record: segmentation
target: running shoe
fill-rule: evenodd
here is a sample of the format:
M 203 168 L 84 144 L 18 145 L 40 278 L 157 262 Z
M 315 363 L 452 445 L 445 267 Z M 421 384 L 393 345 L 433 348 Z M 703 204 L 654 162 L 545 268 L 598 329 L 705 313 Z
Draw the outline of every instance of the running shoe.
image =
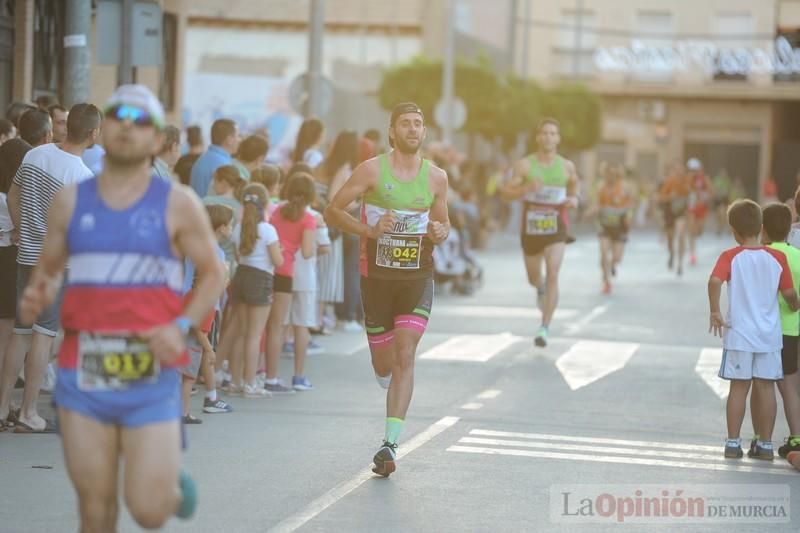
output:
M 388 390 L 391 384 L 392 374 L 390 373 L 386 376 L 381 376 L 375 373 L 376 382 L 377 381 L 381 388 Z
M 289 394 L 294 394 L 295 390 L 291 388 L 286 386 L 279 380 L 276 384 L 264 383 L 264 390 L 265 390 L 272 394 L 284 395 Z
M 313 390 L 313 386 L 311 382 L 306 377 L 302 376 L 294 376 L 292 380 L 292 388 L 297 391 L 308 391 Z
M 541 326 L 538 331 L 536 336 L 534 342 L 537 347 L 547 347 L 548 328 L 545 326 Z
M 293 355 L 294 353 L 294 341 L 284 342 L 282 349 L 282 353 L 284 354 L 288 354 Z
M 213 414 L 225 413 L 229 413 L 233 411 L 232 407 L 223 400 L 218 398 L 216 401 L 212 401 L 207 396 L 204 400 L 203 411 L 204 413 Z
M 230 384 L 225 391 L 227 395 L 237 397 L 242 397 L 244 392 L 244 388 L 240 385 Z
M 187 414 L 182 417 L 183 424 L 189 425 L 198 424 L 202 424 L 203 422 L 202 420 L 190 414 Z
M 318 344 L 314 341 L 310 339 L 307 349 L 307 356 L 316 356 L 325 353 L 325 348 Z
M 690 266 L 694 266 L 697 264 L 697 260 L 696 255 L 692 254 L 691 256 L 690 254 L 690 262 L 689 260 Z
M 758 443 L 751 447 L 747 454 L 750 458 L 768 461 L 774 461 L 774 450 L 771 442 L 764 442 Z
M 783 445 L 779 447 L 778 451 L 778 455 L 782 458 L 787 458 L 788 454 L 792 452 L 800 452 L 800 437 L 790 437 L 785 440 Z
M 197 489 L 194 481 L 186 471 L 181 470 L 179 474 L 179 485 L 181 493 L 181 502 L 175 514 L 177 517 L 185 520 L 191 517 L 195 512 L 197 505 Z
M 616 277 L 617 275 L 617 265 L 615 264 L 613 264 L 611 268 L 611 271 L 612 277 Z
M 359 333 L 363 331 L 363 328 L 360 323 L 354 320 L 346 321 L 342 327 L 343 331 L 351 333 Z
M 724 457 L 731 459 L 737 459 L 742 458 L 744 454 L 739 440 L 735 439 L 727 439 L 724 450 Z
M 611 284 L 608 282 L 604 282 L 602 290 L 603 295 L 604 294 L 610 294 L 611 292 Z
M 267 398 L 271 396 L 271 392 L 264 388 L 260 387 L 256 384 L 250 385 L 249 384 L 244 386 L 243 392 L 243 396 L 246 398 L 256 399 Z
M 397 444 L 384 441 L 382 446 L 376 453 L 373 458 L 374 467 L 372 469 L 373 472 L 387 479 L 396 469 L 396 464 L 395 466 Z

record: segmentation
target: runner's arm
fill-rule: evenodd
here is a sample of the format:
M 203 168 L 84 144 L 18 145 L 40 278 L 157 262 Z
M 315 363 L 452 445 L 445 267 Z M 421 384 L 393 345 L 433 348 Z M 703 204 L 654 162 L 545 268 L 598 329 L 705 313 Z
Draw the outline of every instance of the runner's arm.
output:
M 432 168 L 431 181 L 432 189 L 434 193 L 434 200 L 430 212 L 428 234 L 435 245 L 446 240 L 450 231 L 450 223 L 447 205 L 448 185 L 448 178 L 446 173 L 442 170 L 438 168 Z
M 189 318 L 193 324 L 199 324 L 216 303 L 224 289 L 224 270 L 216 252 L 216 241 L 207 216 L 199 199 L 184 186 L 174 187 L 170 196 L 170 217 L 175 225 L 174 240 L 179 253 L 190 259 L 195 266 L 198 281 L 191 298 L 183 311 L 183 315 Z
M 567 206 L 578 208 L 578 195 L 580 192 L 580 180 L 575 166 L 572 161 L 566 160 L 567 182 Z
M 513 168 L 512 176 L 509 180 L 505 181 L 499 186 L 499 190 L 501 198 L 506 201 L 513 201 L 519 199 L 524 196 L 530 186 L 526 184 L 524 179 L 528 166 L 527 161 L 523 159 L 516 162 Z
M 373 228 L 350 215 L 346 210 L 349 205 L 371 189 L 377 181 L 377 174 L 374 160 L 364 162 L 358 166 L 350 177 L 334 196 L 325 210 L 324 215 L 325 221 L 329 226 L 336 227 L 346 232 L 360 236 L 372 237 Z
M 791 309 L 796 312 L 800 309 L 800 301 L 797 294 L 796 289 L 792 288 L 781 290 L 781 294 L 784 298 Z
M 48 213 L 48 229 L 41 254 L 37 265 L 33 271 L 31 277 L 20 302 L 22 323 L 32 323 L 40 313 L 52 304 L 62 281 L 64 268 L 68 258 L 68 249 L 66 236 L 68 227 L 76 201 L 76 187 L 68 187 L 57 192 L 54 198 Z

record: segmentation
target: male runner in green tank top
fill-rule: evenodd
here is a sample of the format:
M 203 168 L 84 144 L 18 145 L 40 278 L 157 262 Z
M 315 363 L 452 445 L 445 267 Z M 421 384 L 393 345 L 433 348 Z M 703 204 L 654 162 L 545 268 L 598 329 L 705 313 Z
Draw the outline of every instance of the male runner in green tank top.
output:
M 357 167 L 350 178 L 332 200 L 325 212 L 327 224 L 361 237 L 361 289 L 366 328 L 375 376 L 381 386 L 387 390 L 386 429 L 383 444 L 373 458 L 375 473 L 387 477 L 395 470 L 397 440 L 403 425 L 413 392 L 413 373 L 417 346 L 426 328 L 433 302 L 433 246 L 446 240 L 450 227 L 446 202 L 448 182 L 446 173 L 421 157 L 419 152 L 426 133 L 422 111 L 414 103 L 401 103 L 393 110 L 389 130 L 391 152 L 366 161 Z M 362 200 L 360 221 L 347 213 L 346 208 L 361 196 Z
M 556 153 L 560 141 L 559 124 L 555 119 L 547 118 L 541 121 L 537 130 L 538 151 L 515 163 L 512 177 L 502 188 L 501 193 L 506 200 L 522 199 L 524 205 L 521 228 L 521 240 L 528 280 L 537 290 L 539 307 L 542 314 L 542 322 L 535 338 L 535 344 L 540 347 L 546 346 L 551 321 L 558 303 L 558 278 L 568 237 L 567 230 L 567 209 L 578 205 L 577 196 L 579 181 L 574 164 Z M 543 261 L 546 273 L 543 281 L 541 271 Z

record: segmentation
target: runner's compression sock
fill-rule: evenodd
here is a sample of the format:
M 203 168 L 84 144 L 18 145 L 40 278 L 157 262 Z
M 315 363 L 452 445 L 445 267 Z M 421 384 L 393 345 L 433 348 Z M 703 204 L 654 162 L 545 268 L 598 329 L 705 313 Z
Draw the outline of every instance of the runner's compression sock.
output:
M 399 418 L 391 417 L 387 417 L 386 421 L 385 440 L 391 444 L 395 444 L 402 430 L 404 424 L 404 420 Z

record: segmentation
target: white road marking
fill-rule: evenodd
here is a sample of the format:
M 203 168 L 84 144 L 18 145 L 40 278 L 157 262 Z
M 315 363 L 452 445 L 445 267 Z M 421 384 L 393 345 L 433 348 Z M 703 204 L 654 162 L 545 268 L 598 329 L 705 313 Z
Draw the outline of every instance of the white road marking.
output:
M 503 392 L 500 390 L 490 389 L 483 392 L 476 397 L 483 400 L 492 399 L 497 398 Z
M 310 503 L 303 509 L 279 523 L 268 531 L 272 533 L 289 533 L 297 530 L 332 505 L 336 503 L 368 480 L 377 476 L 368 468 L 359 473 L 353 478 L 338 485 Z M 400 459 L 412 452 L 458 422 L 459 417 L 443 417 L 410 440 L 400 448 L 396 458 Z
M 502 449 L 454 445 L 447 448 L 447 452 L 455 452 L 479 454 L 558 459 L 576 461 L 610 463 L 632 465 L 658 466 L 717 471 L 729 471 L 779 475 L 797 476 L 797 472 L 787 465 L 785 469 L 768 469 L 742 465 L 726 464 L 696 463 L 692 462 L 609 456 L 596 456 L 584 454 L 544 452 L 528 450 Z
M 368 348 L 368 341 L 364 341 L 359 343 L 347 353 L 347 356 L 352 356 L 358 353 L 367 348 Z
M 434 306 L 434 313 L 436 316 L 443 315 L 460 317 L 481 318 L 500 318 L 541 319 L 541 313 L 532 302 L 531 307 L 496 306 L 443 305 Z M 568 319 L 578 315 L 578 310 L 574 309 L 557 309 L 554 318 L 557 319 Z
M 571 389 L 576 390 L 600 379 L 624 367 L 638 348 L 640 344 L 628 343 L 621 343 L 601 341 L 578 341 L 556 361 L 556 366 Z
M 418 359 L 425 360 L 459 361 L 472 362 L 486 362 L 522 338 L 506 332 L 496 335 L 461 335 L 453 337 L 423 353 Z
M 560 452 L 586 452 L 593 455 L 609 454 L 614 455 L 624 455 L 676 459 L 687 459 L 718 462 L 731 462 L 720 453 L 722 447 L 714 448 L 715 454 L 691 453 L 649 449 L 624 448 L 589 445 L 566 444 L 547 442 L 508 440 L 489 439 L 469 437 L 463 437 L 458 442 L 464 444 L 478 444 L 492 446 L 528 448 L 542 449 Z M 774 467 L 783 468 L 782 464 L 765 463 L 764 466 L 768 468 Z
M 695 371 L 701 378 L 714 392 L 719 398 L 723 399 L 728 396 L 729 386 L 728 382 L 718 376 L 722 357 L 722 348 L 702 348 L 696 364 Z
M 714 452 L 722 450 L 722 440 L 720 446 L 715 446 L 660 442 L 587 437 L 531 433 L 510 432 L 478 429 L 472 429 L 469 434 L 481 436 L 492 437 L 526 439 L 549 441 L 561 441 L 619 446 L 641 447 L 693 451 L 702 451 Z
M 484 404 L 476 402 L 471 402 L 473 403 L 467 403 L 461 406 L 461 409 L 468 410 L 478 410 L 482 408 Z
M 566 333 L 572 335 L 576 334 L 590 322 L 607 311 L 608 307 L 607 305 L 602 305 L 594 308 L 585 316 L 576 322 L 569 325 L 565 328 Z

